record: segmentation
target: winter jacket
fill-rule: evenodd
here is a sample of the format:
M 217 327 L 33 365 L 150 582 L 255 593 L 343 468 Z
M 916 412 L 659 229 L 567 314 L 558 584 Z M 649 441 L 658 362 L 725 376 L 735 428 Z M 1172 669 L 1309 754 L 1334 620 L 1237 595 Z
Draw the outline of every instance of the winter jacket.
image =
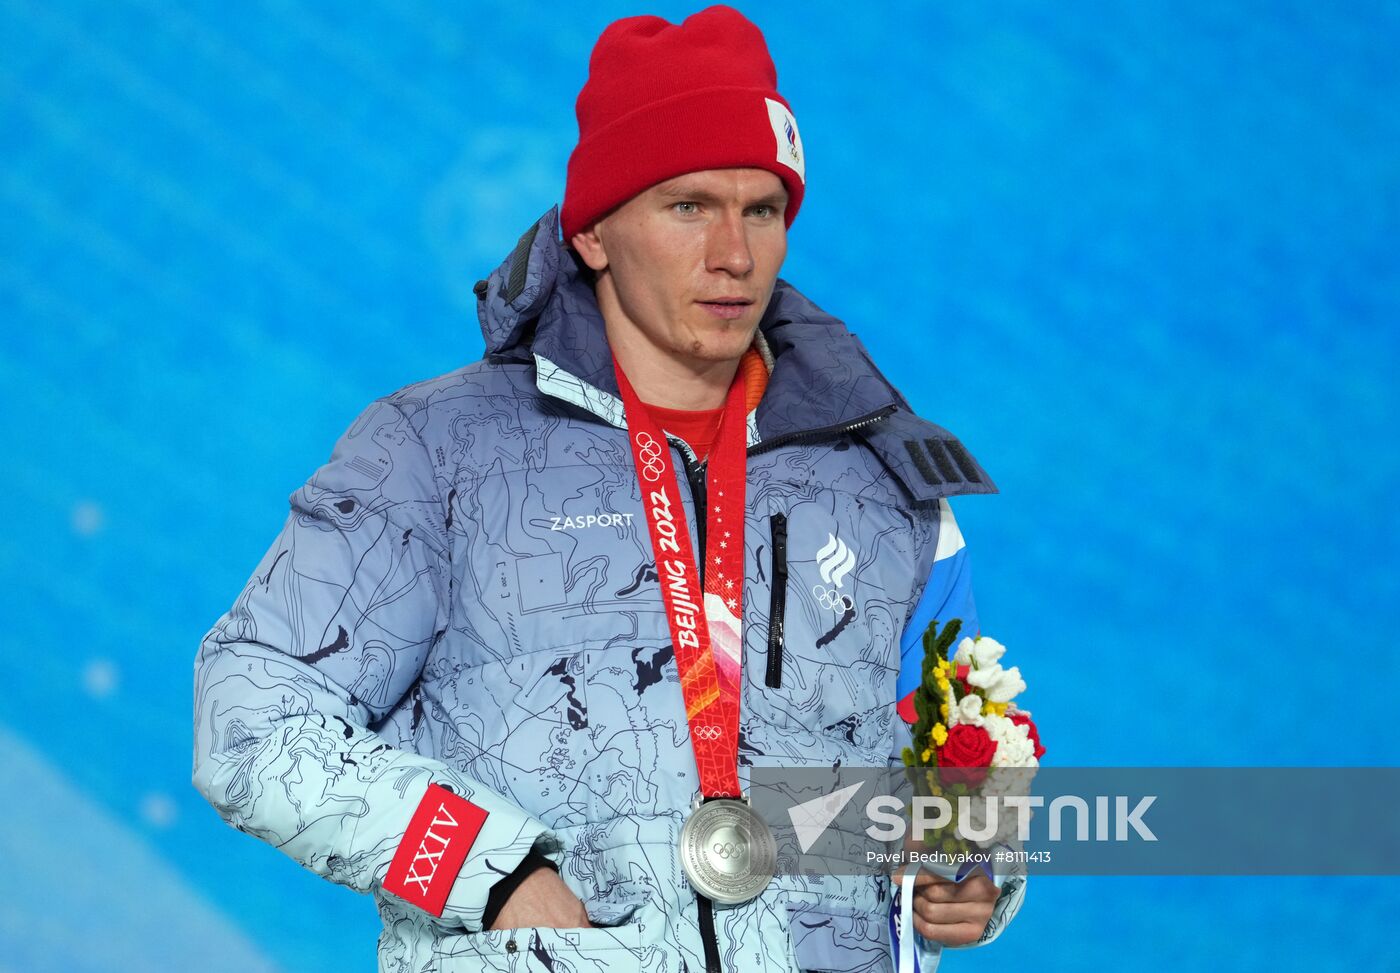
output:
M 205 635 L 195 663 L 194 784 L 230 825 L 263 839 L 325 878 L 373 895 L 384 924 L 378 951 L 381 971 L 574 970 L 888 970 L 890 882 L 872 877 L 778 876 L 759 898 L 732 908 L 699 901 L 680 870 L 676 839 L 699 788 L 678 678 L 605 332 L 587 273 L 558 239 L 556 207 L 529 229 L 502 265 L 477 287 L 484 359 L 374 401 L 347 429 L 326 464 L 290 496 L 291 514 L 232 608 Z M 977 630 L 962 541 L 946 497 L 996 491 L 985 472 L 949 431 L 916 417 L 846 327 L 779 279 L 759 330 L 772 373 L 760 404 L 749 414 L 740 781 L 755 767 L 885 766 L 909 734 L 895 707 L 917 678 L 920 634 L 930 618 L 961 617 L 968 632 Z M 431 783 L 459 795 L 484 814 L 439 917 L 384 889 L 386 874 Z M 491 885 L 534 848 L 550 855 L 587 909 L 594 928 L 482 931 L 480 919 Z M 693 539 L 705 475 L 684 446 L 671 442 Z M 1005 885 L 984 941 L 996 935 L 1019 906 L 1022 887 Z

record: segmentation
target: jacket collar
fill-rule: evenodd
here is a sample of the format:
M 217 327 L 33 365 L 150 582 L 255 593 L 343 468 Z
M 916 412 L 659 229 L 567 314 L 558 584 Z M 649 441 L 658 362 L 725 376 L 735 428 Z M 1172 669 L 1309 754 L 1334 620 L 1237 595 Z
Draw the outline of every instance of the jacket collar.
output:
M 995 486 L 962 446 L 945 430 L 914 415 L 905 400 L 877 370 L 859 340 L 837 319 L 821 310 L 787 282 L 779 279 L 759 327 L 775 359 L 764 396 L 749 418 L 750 450 L 846 427 L 858 433 L 902 481 L 916 500 L 929 500 L 955 493 L 995 492 Z M 572 252 L 560 242 L 557 205 L 526 230 L 509 256 L 477 287 L 478 313 L 488 355 L 500 360 L 534 361 L 539 390 L 574 405 L 617 427 L 626 428 L 602 317 L 590 284 Z M 955 444 L 939 456 L 937 444 L 950 440 Z

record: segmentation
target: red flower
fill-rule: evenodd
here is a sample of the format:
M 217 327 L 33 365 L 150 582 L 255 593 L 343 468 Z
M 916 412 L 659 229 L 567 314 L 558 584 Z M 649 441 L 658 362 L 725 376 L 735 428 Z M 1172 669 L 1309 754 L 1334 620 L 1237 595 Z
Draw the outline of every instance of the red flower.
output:
M 970 665 L 965 664 L 961 664 L 956 667 L 955 672 L 956 678 L 965 682 L 970 674 L 971 669 Z
M 1016 725 L 1025 725 L 1028 729 L 1028 737 L 1034 748 L 1034 756 L 1038 761 L 1045 752 L 1045 748 L 1041 745 L 1037 727 L 1028 715 L 1021 713 L 1014 713 L 1009 715 L 1009 719 Z
M 967 724 L 956 724 L 949 730 L 947 740 L 937 753 L 937 761 L 940 768 L 940 779 L 949 784 L 965 783 L 973 788 L 983 782 L 997 746 L 983 727 Z

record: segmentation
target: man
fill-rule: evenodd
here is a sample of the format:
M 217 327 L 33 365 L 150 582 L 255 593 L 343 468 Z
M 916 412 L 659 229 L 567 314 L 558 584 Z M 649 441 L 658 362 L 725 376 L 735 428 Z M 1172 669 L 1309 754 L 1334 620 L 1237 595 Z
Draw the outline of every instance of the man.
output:
M 207 634 L 196 663 L 194 783 L 230 824 L 263 838 L 324 877 L 374 895 L 383 922 L 381 970 L 572 969 L 585 962 L 653 970 L 887 969 L 890 882 L 866 876 L 779 876 L 750 891 L 707 886 L 695 821 L 745 812 L 741 794 L 751 768 L 883 764 L 908 734 L 895 709 L 898 670 L 918 670 L 918 636 L 931 618 L 959 617 L 976 631 L 962 542 L 945 497 L 995 488 L 951 434 L 914 416 L 845 327 L 777 278 L 806 185 L 802 143 L 759 30 L 732 9 L 713 6 L 676 26 L 651 16 L 616 21 L 599 38 L 577 106 L 581 137 L 570 161 L 563 210 L 546 213 L 477 291 L 486 358 L 374 402 L 350 427 L 323 468 L 291 496 L 292 514 L 235 605 Z M 1020 882 L 998 889 L 982 874 L 956 884 L 920 876 L 915 923 L 924 951 L 993 939 L 1020 904 Z

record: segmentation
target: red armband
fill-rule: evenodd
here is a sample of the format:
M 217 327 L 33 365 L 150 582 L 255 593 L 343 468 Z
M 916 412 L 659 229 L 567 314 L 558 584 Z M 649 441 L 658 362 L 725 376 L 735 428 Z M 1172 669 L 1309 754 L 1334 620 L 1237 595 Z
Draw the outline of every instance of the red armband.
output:
M 383 888 L 435 916 L 441 916 L 451 888 L 468 854 L 488 815 L 487 811 L 433 782 L 420 802 L 397 849 L 383 884 Z

